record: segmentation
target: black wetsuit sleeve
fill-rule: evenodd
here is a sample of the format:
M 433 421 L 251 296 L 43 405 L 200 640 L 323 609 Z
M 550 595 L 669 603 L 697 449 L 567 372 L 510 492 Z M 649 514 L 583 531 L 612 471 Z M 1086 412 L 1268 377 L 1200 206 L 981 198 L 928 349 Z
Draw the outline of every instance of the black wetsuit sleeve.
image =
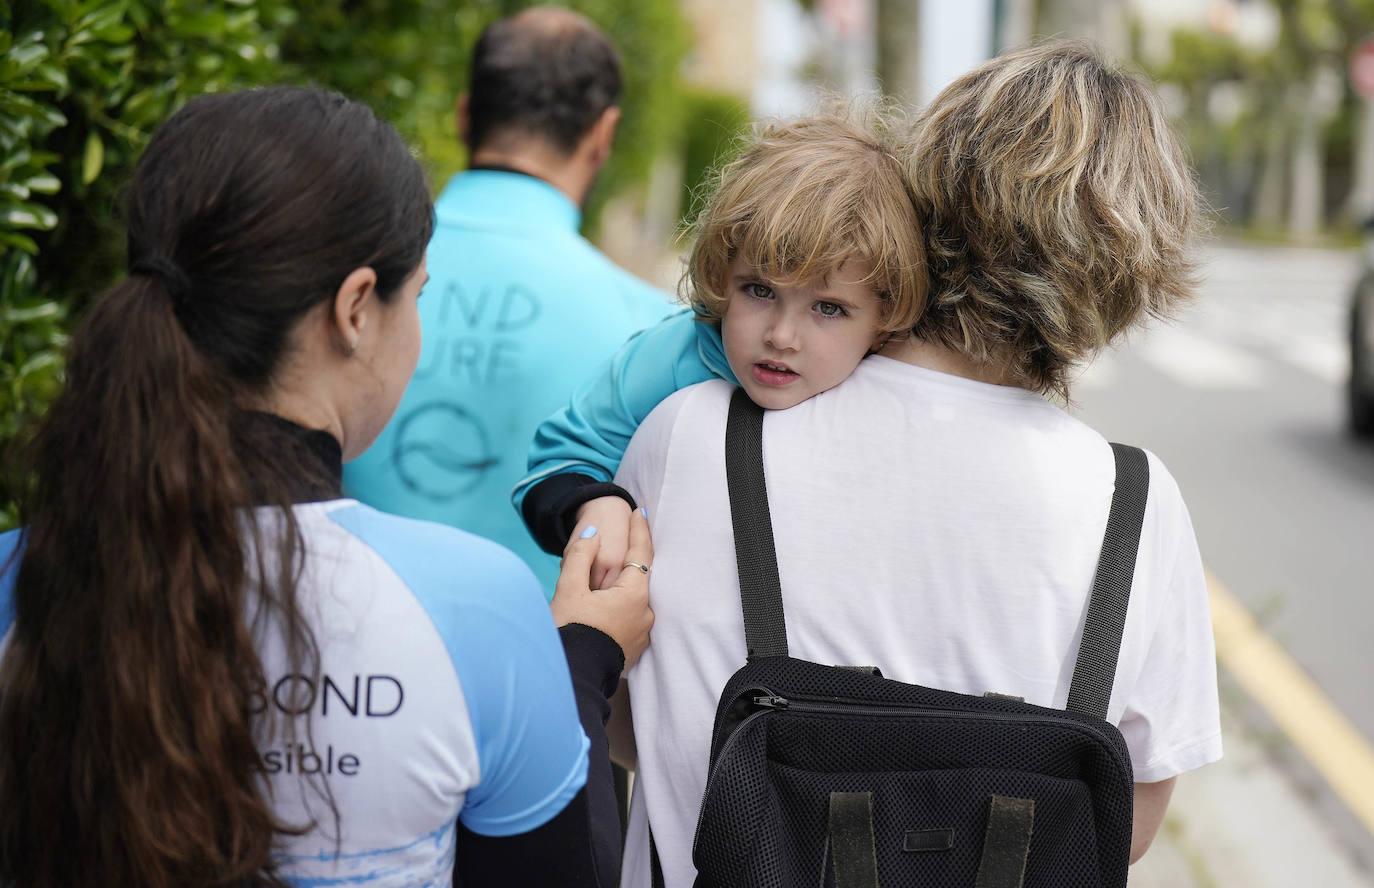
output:
M 545 552 L 557 555 L 562 553 L 576 524 L 576 515 L 579 507 L 590 500 L 605 496 L 616 496 L 625 500 L 632 510 L 638 506 L 630 493 L 612 482 L 600 482 L 589 476 L 575 473 L 563 473 L 549 476 L 531 487 L 523 500 L 521 512 L 527 527 L 536 541 Z
M 542 886 L 567 886 L 571 888 L 611 888 L 619 883 L 621 856 L 620 820 L 613 784 L 605 725 L 610 713 L 610 698 L 617 689 L 624 662 L 623 652 L 615 641 L 599 630 L 579 624 L 569 624 L 559 630 L 570 670 L 581 723 L 590 743 L 587 783 L 559 814 L 540 827 L 525 833 L 504 837 L 488 837 L 470 831 L 459 822 L 453 885 L 468 888 Z

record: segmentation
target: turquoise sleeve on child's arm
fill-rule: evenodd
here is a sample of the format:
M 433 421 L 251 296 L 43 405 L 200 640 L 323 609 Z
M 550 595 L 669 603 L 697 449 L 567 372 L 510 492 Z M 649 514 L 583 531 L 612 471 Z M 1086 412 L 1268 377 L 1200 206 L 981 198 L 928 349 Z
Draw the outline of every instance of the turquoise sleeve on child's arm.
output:
M 528 471 L 512 491 L 512 502 L 518 511 L 531 487 L 552 475 L 573 472 L 603 481 L 611 480 L 637 427 L 659 403 L 681 388 L 717 377 L 735 381 L 725 357 L 718 325 L 698 321 L 691 310 L 684 310 L 631 337 L 597 376 L 575 389 L 568 405 L 544 421 L 537 430 L 528 457 Z

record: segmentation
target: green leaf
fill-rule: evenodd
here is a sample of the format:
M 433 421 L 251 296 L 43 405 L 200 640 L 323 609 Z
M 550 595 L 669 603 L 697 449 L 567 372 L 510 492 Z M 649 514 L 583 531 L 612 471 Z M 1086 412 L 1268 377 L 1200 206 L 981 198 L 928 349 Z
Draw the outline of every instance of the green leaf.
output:
M 23 116 L 32 118 L 53 128 L 63 126 L 68 122 L 64 114 L 56 108 L 33 100 L 15 93 L 0 89 L 0 111 L 11 111 Z
M 56 227 L 58 219 L 56 213 L 41 204 L 31 203 L 11 204 L 0 207 L 0 222 L 15 228 L 25 228 L 43 230 L 50 230 Z
M 100 3 L 95 5 L 95 9 L 74 26 L 74 30 L 87 29 L 93 32 L 101 32 L 119 24 L 127 12 L 127 3 Z
M 50 368 L 56 368 L 61 365 L 62 358 L 61 354 L 54 350 L 43 350 L 31 357 L 21 365 L 16 376 L 17 381 L 21 381 L 30 376 L 42 370 Z
M 7 307 L 0 314 L 0 320 L 13 324 L 28 323 L 43 319 L 58 318 L 62 313 L 62 308 L 57 302 L 46 301 L 35 305 L 22 307 Z
M 23 251 L 32 255 L 36 255 L 38 251 L 37 243 L 31 238 L 17 232 L 6 231 L 0 230 L 0 243 Z
M 82 181 L 84 185 L 90 185 L 99 175 L 104 163 L 104 145 L 97 131 L 91 131 L 87 138 L 82 161 Z
M 175 31 L 184 36 L 212 38 L 222 34 L 226 27 L 226 17 L 223 12 L 213 11 L 203 11 L 192 14 L 185 14 L 171 23 Z
M 30 255 L 21 252 L 11 254 L 0 267 L 0 307 L 10 303 L 22 293 L 33 288 L 36 282 L 36 274 L 33 261 Z
M 256 9 L 251 7 L 241 12 L 229 14 L 226 18 L 226 32 L 231 33 L 236 33 L 255 23 L 258 17 L 258 13 Z
M 136 32 L 133 27 L 123 24 L 118 24 L 95 31 L 97 39 L 114 44 L 123 44 L 132 39 Z
M 123 121 L 132 125 L 139 125 L 160 119 L 165 105 L 164 98 L 156 89 L 144 89 L 133 94 L 125 102 L 120 116 Z
M 50 79 L 42 77 L 33 77 L 28 79 L 19 81 L 12 81 L 8 83 L 8 88 L 17 92 L 53 92 L 59 90 L 59 86 Z
M 45 171 L 30 176 L 24 182 L 31 191 L 42 194 L 50 194 L 57 193 L 61 188 L 61 181 L 55 176 Z
M 147 29 L 149 24 L 149 15 L 146 9 L 140 4 L 136 4 L 129 9 L 129 17 L 138 30 L 143 31 Z
M 40 43 L 30 43 L 12 49 L 5 53 L 6 67 L 12 67 L 16 73 L 25 73 L 36 67 L 49 56 L 48 48 Z
M 0 172 L 5 172 L 22 167 L 33 159 L 30 150 L 26 147 L 17 150 L 6 157 L 0 158 Z

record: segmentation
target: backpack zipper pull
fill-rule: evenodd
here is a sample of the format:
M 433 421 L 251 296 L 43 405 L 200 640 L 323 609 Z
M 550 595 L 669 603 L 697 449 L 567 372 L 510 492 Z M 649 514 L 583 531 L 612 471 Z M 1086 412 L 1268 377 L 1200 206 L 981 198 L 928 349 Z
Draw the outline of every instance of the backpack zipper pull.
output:
M 759 707 L 777 710 L 785 710 L 790 706 L 790 702 L 786 697 L 768 695 L 770 696 L 756 696 L 753 700 L 754 704 Z

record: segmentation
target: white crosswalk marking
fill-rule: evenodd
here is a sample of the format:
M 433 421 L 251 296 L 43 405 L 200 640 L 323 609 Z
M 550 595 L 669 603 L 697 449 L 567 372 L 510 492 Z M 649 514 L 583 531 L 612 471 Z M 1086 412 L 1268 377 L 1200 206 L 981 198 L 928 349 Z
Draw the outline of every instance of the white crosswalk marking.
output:
M 1343 343 L 1319 339 L 1303 338 L 1296 339 L 1283 348 L 1280 356 L 1289 363 L 1312 374 L 1322 381 L 1335 385 L 1344 384 L 1350 373 L 1350 355 Z
M 1179 327 L 1164 327 L 1151 332 L 1138 348 L 1142 356 L 1156 369 L 1183 385 L 1206 389 L 1236 389 L 1257 388 L 1262 385 L 1266 374 L 1262 362 L 1240 349 L 1219 340 L 1193 334 Z
M 1108 389 L 1120 377 L 1122 360 L 1139 360 L 1179 385 L 1206 390 L 1250 390 L 1267 385 L 1294 369 L 1329 386 L 1341 386 L 1349 375 L 1349 352 L 1346 337 L 1346 298 L 1359 272 L 1358 255 L 1353 251 L 1299 251 L 1215 246 L 1207 252 L 1201 271 L 1202 279 L 1198 301 L 1175 322 L 1154 325 L 1116 350 L 1107 351 L 1080 373 L 1073 388 L 1088 390 Z M 1263 269 L 1258 286 L 1256 268 Z

